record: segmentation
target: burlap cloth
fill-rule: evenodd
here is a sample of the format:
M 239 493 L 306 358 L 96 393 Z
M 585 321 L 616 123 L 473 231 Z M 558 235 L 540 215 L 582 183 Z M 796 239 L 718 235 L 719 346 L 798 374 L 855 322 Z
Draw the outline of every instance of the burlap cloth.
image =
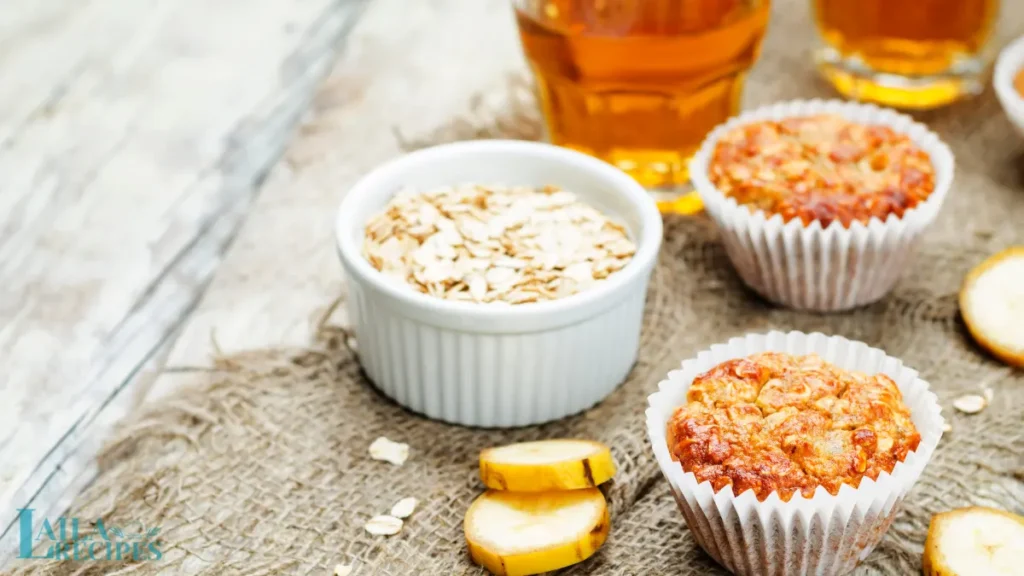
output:
M 651 285 L 639 360 L 628 381 L 594 410 L 550 425 L 512 431 L 473 430 L 433 422 L 406 411 L 380 396 L 365 379 L 340 327 L 325 324 L 309 350 L 263 350 L 217 359 L 206 386 L 169 398 L 124 426 L 101 455 L 101 474 L 72 507 L 70 515 L 162 527 L 164 560 L 134 564 L 26 562 L 15 569 L 22 574 L 95 574 L 115 571 L 218 574 L 327 573 L 337 563 L 357 563 L 357 574 L 479 574 L 463 549 L 463 512 L 481 490 L 475 462 L 480 449 L 499 443 L 560 436 L 590 437 L 610 444 L 621 469 L 608 491 L 614 524 L 608 542 L 592 560 L 568 570 L 568 574 L 716 574 L 724 572 L 695 545 L 651 456 L 644 428 L 645 399 L 664 375 L 697 350 L 740 334 L 786 328 L 839 334 L 880 347 L 920 370 L 936 391 L 953 426 L 881 543 L 856 574 L 917 574 L 926 530 L 932 514 L 968 504 L 987 504 L 1024 514 L 1024 377 L 993 360 L 970 341 L 958 314 L 957 293 L 964 274 L 984 257 L 1012 243 L 1024 243 L 1021 146 L 991 93 L 967 103 L 921 116 L 951 144 L 957 159 L 957 179 L 943 212 L 896 291 L 879 303 L 851 313 L 821 316 L 773 308 L 747 291 L 732 272 L 712 226 L 704 218 L 668 218 L 662 254 Z M 812 42 L 804 1 L 777 2 L 763 59 L 749 80 L 748 105 L 789 98 L 831 94 L 811 70 L 805 53 Z M 540 120 L 522 80 L 512 82 L 512 104 L 497 111 L 481 109 L 410 146 L 452 139 L 498 136 L 538 138 Z M 400 535 L 388 538 L 370 536 L 361 529 L 365 521 L 408 495 L 423 501 Z M 367 445 L 380 435 L 411 444 L 411 458 L 401 469 L 368 458 Z M 965 416 L 950 409 L 952 399 L 985 383 L 995 391 L 995 402 L 979 415 Z M 1024 9 L 1006 6 L 1002 35 L 1022 28 Z

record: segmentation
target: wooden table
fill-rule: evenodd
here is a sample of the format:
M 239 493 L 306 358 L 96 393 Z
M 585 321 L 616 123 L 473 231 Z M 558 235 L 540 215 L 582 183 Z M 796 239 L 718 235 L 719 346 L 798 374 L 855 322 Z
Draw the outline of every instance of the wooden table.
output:
M 466 109 L 475 93 L 500 93 L 509 73 L 524 69 L 507 0 L 82 0 L 7 0 L 0 5 L 0 358 L 0 563 L 15 549 L 17 508 L 32 507 L 41 515 L 58 515 L 96 472 L 94 456 L 114 425 L 144 403 L 155 403 L 196 376 L 188 369 L 209 364 L 214 340 L 224 352 L 271 346 L 297 346 L 309 341 L 313 321 L 340 293 L 342 279 L 332 240 L 332 217 L 347 188 L 368 168 L 401 152 L 398 134 L 414 137 L 432 132 Z M 477 104 L 501 107 L 501 99 Z

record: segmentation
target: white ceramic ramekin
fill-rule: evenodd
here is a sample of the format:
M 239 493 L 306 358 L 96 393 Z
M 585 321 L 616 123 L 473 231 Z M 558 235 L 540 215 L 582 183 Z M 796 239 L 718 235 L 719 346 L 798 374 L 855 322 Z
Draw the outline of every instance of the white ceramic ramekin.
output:
M 954 160 L 951 151 L 932 131 L 908 116 L 872 105 L 840 101 L 807 100 L 786 102 L 749 111 L 723 124 L 709 134 L 690 164 L 691 179 L 709 214 L 718 224 L 727 253 L 742 280 L 751 288 L 770 301 L 792 308 L 825 312 L 845 310 L 874 302 L 890 291 L 903 271 L 921 233 L 935 218 L 952 184 L 954 171 Z M 762 210 L 753 211 L 721 193 L 709 180 L 708 167 L 718 140 L 724 132 L 742 124 L 825 113 L 838 114 L 850 120 L 866 124 L 885 125 L 908 136 L 928 153 L 936 171 L 935 189 L 926 201 L 905 212 L 901 218 L 890 215 L 884 222 L 874 217 L 867 225 L 855 221 L 848 229 L 837 220 L 824 229 L 818 221 L 808 225 L 797 219 L 785 223 L 780 215 L 767 216 Z
M 696 541 L 718 562 L 737 575 L 778 575 L 801 574 L 835 575 L 848 573 L 871 552 L 895 517 L 900 503 L 919 477 L 933 453 L 942 434 L 943 417 L 936 397 L 915 370 L 905 367 L 901 361 L 863 343 L 817 333 L 811 334 L 774 332 L 730 339 L 728 343 L 716 345 L 687 361 L 659 384 L 659 391 L 650 396 L 646 414 L 649 437 L 660 468 Z M 921 437 L 919 447 L 895 466 L 891 474 L 881 473 L 876 481 L 865 477 L 858 487 L 843 485 L 836 496 L 819 487 L 810 500 L 797 491 L 788 502 L 782 502 L 775 492 L 761 503 L 749 490 L 737 496 L 729 486 L 715 493 L 708 481 L 698 484 L 693 473 L 685 472 L 680 463 L 671 458 L 666 437 L 666 427 L 676 407 L 686 404 L 686 394 L 694 378 L 721 362 L 765 351 L 778 351 L 796 354 L 815 353 L 844 369 L 889 375 L 897 384 Z
M 585 410 L 607 396 L 625 379 L 637 357 L 645 297 L 662 238 L 662 220 L 653 200 L 643 188 L 619 169 L 587 155 L 550 145 L 530 142 L 489 140 L 449 144 L 414 152 L 381 166 L 362 178 L 348 193 L 337 212 L 336 240 L 349 285 L 348 302 L 361 362 L 369 377 L 383 393 L 411 410 L 451 423 L 488 427 L 510 427 L 546 422 Z M 638 248 L 628 265 L 593 289 L 560 300 L 513 306 L 499 306 L 448 301 L 428 296 L 383 276 L 361 254 L 365 222 L 402 187 L 425 189 L 471 182 L 531 186 L 556 185 L 574 192 L 584 201 L 624 223 Z
M 993 83 L 997 97 L 1001 104 L 1007 117 L 1019 133 L 1024 137 L 1024 97 L 1014 87 L 1014 78 L 1024 67 L 1024 35 L 1009 44 L 1002 49 L 996 63 L 993 76 Z

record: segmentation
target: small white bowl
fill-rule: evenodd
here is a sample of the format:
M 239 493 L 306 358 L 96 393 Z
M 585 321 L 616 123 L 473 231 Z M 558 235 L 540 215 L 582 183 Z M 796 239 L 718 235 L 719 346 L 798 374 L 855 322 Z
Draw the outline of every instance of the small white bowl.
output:
M 993 79 L 996 94 L 1007 117 L 1019 133 L 1024 137 L 1024 96 L 1017 92 L 1013 84 L 1014 77 L 1024 66 L 1024 35 L 1003 48 L 996 62 Z
M 448 144 L 414 152 L 378 167 L 358 181 L 341 203 L 336 220 L 336 241 L 349 286 L 348 303 L 363 368 L 379 389 L 401 405 L 432 418 L 464 425 L 490 427 L 522 426 L 554 420 L 589 408 L 608 395 L 626 378 L 637 356 L 646 291 L 662 238 L 662 220 L 653 200 L 639 184 L 617 168 L 584 154 L 546 144 L 517 141 L 486 140 Z M 455 302 L 428 296 L 383 276 L 362 255 L 365 223 L 404 186 L 422 190 L 466 183 L 540 186 L 555 185 L 576 193 L 580 199 L 622 222 L 637 245 L 636 255 L 623 269 L 592 289 L 561 300 L 508 306 Z

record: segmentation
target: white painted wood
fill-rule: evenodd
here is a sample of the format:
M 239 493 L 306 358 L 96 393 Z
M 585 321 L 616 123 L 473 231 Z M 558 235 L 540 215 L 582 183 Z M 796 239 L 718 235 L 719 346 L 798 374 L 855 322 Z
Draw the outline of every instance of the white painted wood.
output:
M 6 0 L 0 4 L 0 367 L 0 528 L 2 535 L 13 521 L 16 508 L 29 504 L 45 511 L 66 500 L 68 487 L 88 481 L 88 466 L 107 429 L 140 401 L 138 371 L 162 349 L 195 304 L 250 207 L 256 188 L 279 156 L 352 23 L 361 12 L 365 0 L 107 0 Z
M 414 138 L 438 129 L 466 111 L 475 94 L 488 93 L 501 95 L 509 74 L 525 70 L 509 0 L 435 0 L 429 1 L 375 0 L 354 29 L 347 48 L 316 97 L 312 115 L 289 148 L 284 161 L 273 170 L 251 214 L 199 306 L 187 324 L 170 357 L 169 366 L 193 366 L 209 364 L 211 333 L 225 352 L 272 346 L 306 345 L 320 314 L 342 291 L 342 271 L 335 252 L 332 229 L 335 212 L 348 187 L 366 171 L 401 152 L 395 132 Z M 150 399 L 157 398 L 190 381 L 190 375 L 172 373 L 160 376 Z M 494 110 L 503 106 L 500 99 L 482 104 Z

